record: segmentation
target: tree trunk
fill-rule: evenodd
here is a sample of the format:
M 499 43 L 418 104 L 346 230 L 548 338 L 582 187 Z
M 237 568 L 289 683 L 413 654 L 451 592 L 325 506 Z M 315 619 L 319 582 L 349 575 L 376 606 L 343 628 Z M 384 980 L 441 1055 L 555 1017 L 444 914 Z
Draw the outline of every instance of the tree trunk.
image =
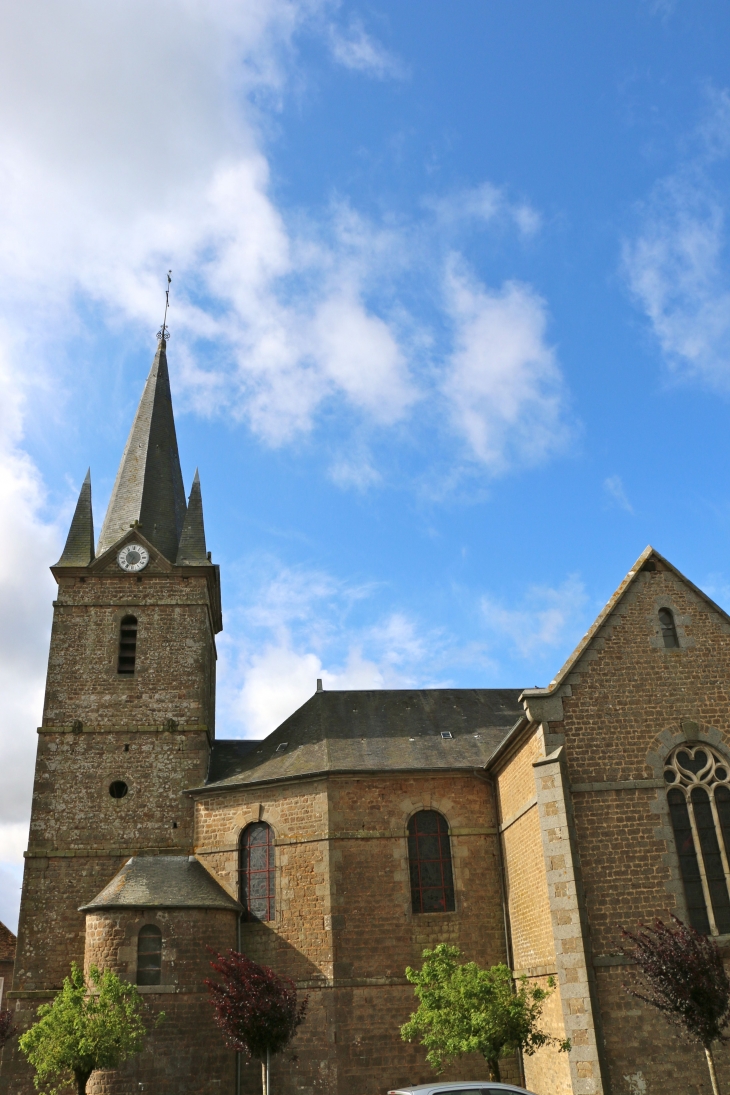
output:
M 262 1091 L 263 1095 L 268 1095 L 267 1090 L 267 1075 L 266 1062 L 262 1060 L 261 1068 L 262 1070 Z
M 270 1095 L 270 1052 L 267 1047 L 266 1062 L 266 1095 Z
M 501 1082 L 501 1076 L 499 1062 L 499 1058 L 493 1057 L 495 1058 L 488 1058 L 487 1063 L 490 1075 L 489 1074 L 489 1079 L 494 1082 Z
M 720 1095 L 714 1059 L 711 1046 L 704 1046 L 712 1085 L 713 1095 Z

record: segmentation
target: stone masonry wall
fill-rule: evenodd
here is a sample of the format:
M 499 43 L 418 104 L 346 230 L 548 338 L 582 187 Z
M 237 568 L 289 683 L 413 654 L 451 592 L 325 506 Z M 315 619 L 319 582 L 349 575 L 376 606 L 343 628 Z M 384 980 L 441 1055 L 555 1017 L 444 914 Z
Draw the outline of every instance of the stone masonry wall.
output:
M 137 939 L 140 928 L 146 924 L 155 924 L 161 929 L 163 942 L 161 986 L 140 987 L 140 992 L 149 1010 L 148 1037 L 143 1053 L 114 1072 L 94 1074 L 88 1088 L 89 1095 L 139 1095 L 141 1084 L 156 1095 L 195 1095 L 233 1093 L 235 1054 L 225 1046 L 223 1034 L 213 1021 L 213 1014 L 204 980 L 216 977 L 210 966 L 212 956 L 208 948 L 218 953 L 236 946 L 236 913 L 224 910 L 162 909 L 157 910 L 109 910 L 87 916 L 85 967 L 93 962 L 100 967 L 113 969 L 124 979 L 135 982 L 137 967 Z M 153 1024 L 160 1011 L 164 1011 L 165 1019 L 157 1028 Z
M 562 689 L 564 719 L 550 724 L 551 740 L 564 740 L 603 1026 L 612 1095 L 656 1095 L 674 1089 L 679 1075 L 685 1092 L 709 1091 L 706 1069 L 700 1056 L 680 1040 L 659 1014 L 629 997 L 620 986 L 632 978 L 632 969 L 621 956 L 620 928 L 674 913 L 685 919 L 684 900 L 662 778 L 662 762 L 672 746 L 684 740 L 709 742 L 730 758 L 730 626 L 726 619 L 658 560 L 656 571 L 640 573 Z M 662 640 L 657 611 L 664 606 L 673 611 L 681 647 L 667 650 Z M 720 1061 L 720 1085 L 730 1083 L 730 1062 L 724 1052 Z
M 76 719 L 88 727 L 161 726 L 168 718 L 190 726 L 214 727 L 215 651 L 206 578 L 146 572 L 139 576 L 122 573 L 111 559 L 109 572 L 81 577 L 61 577 L 54 611 L 43 721 L 43 726 L 71 726 Z M 121 619 L 130 614 L 137 617 L 137 663 L 133 677 L 118 676 L 117 661 Z
M 530 982 L 546 987 L 549 976 L 556 980 L 555 988 L 544 1009 L 540 1027 L 561 1041 L 566 1037 L 561 998 L 562 989 L 558 972 L 536 790 L 534 762 L 544 756 L 544 743 L 539 729 L 534 728 L 498 768 L 495 778 L 502 845 L 506 896 L 511 938 L 513 967 L 517 976 L 526 976 Z M 523 1060 L 526 1087 L 540 1095 L 568 1095 L 573 1091 L 568 1056 L 549 1045 Z
M 275 922 L 242 924 L 242 949 L 252 957 L 295 979 L 310 996 L 309 1015 L 292 1046 L 298 1061 L 276 1060 L 272 1080 L 282 1095 L 321 1092 L 343 1095 L 378 1095 L 398 1084 L 424 1082 L 434 1077 L 421 1048 L 402 1043 L 398 1029 L 415 1007 L 414 995 L 404 976 L 405 965 L 420 965 L 423 948 L 444 941 L 460 946 L 465 957 L 486 965 L 505 960 L 494 808 L 488 783 L 470 774 L 408 776 L 375 774 L 360 778 L 335 776 L 275 787 L 245 787 L 197 799 L 195 852 L 235 894 L 238 838 L 245 825 L 260 818 L 273 826 L 276 839 L 277 915 Z M 412 813 L 425 807 L 441 810 L 450 825 L 457 907 L 455 913 L 415 915 L 411 913 L 405 825 Z M 442 1079 L 485 1077 L 484 1061 L 465 1059 L 445 1071 Z M 260 1078 L 255 1065 L 244 1068 L 244 1091 L 257 1092 Z M 505 1077 L 517 1080 L 515 1063 L 505 1062 Z

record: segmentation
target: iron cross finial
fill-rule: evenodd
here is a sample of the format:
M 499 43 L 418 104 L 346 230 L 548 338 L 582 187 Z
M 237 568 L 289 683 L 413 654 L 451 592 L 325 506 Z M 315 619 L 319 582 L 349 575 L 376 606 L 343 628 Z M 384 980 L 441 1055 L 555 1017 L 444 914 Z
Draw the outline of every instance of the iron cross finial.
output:
M 170 338 L 170 333 L 166 326 L 166 319 L 169 306 L 169 296 L 171 281 L 171 270 L 168 270 L 167 277 L 166 302 L 162 328 L 157 332 L 157 340 L 166 340 Z

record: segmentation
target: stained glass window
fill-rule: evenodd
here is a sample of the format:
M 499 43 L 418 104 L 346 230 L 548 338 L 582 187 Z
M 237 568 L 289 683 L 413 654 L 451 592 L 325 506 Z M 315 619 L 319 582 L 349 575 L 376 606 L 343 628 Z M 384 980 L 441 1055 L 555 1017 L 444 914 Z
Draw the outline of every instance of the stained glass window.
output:
M 245 910 L 247 920 L 273 921 L 275 917 L 275 853 L 273 832 L 266 823 L 257 822 L 248 826 L 242 833 L 239 851 L 240 900 Z
M 451 912 L 455 909 L 454 890 L 449 831 L 445 818 L 437 811 L 425 810 L 413 815 L 408 824 L 408 850 L 413 913 Z
M 667 796 L 690 924 L 705 934 L 730 934 L 730 895 L 728 890 L 730 850 L 730 766 L 707 745 L 682 745 L 673 751 L 665 765 L 664 777 L 669 788 Z

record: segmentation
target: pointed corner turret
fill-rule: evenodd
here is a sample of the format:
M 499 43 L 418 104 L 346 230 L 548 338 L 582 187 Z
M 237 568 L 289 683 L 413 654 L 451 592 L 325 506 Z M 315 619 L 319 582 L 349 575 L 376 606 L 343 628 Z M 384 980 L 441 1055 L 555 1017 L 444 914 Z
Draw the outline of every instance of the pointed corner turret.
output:
M 167 363 L 165 337 L 160 337 L 153 362 L 122 457 L 96 551 L 100 555 L 111 547 L 132 527 L 139 527 L 148 541 L 172 564 L 176 559 L 186 511 L 185 497 L 176 436 Z
M 212 565 L 207 555 L 204 526 L 201 488 L 198 470 L 196 470 L 190 494 L 176 561 L 177 565 Z
M 95 559 L 94 548 L 94 537 L 90 473 L 89 469 L 83 482 L 63 552 L 56 566 L 86 567 Z

